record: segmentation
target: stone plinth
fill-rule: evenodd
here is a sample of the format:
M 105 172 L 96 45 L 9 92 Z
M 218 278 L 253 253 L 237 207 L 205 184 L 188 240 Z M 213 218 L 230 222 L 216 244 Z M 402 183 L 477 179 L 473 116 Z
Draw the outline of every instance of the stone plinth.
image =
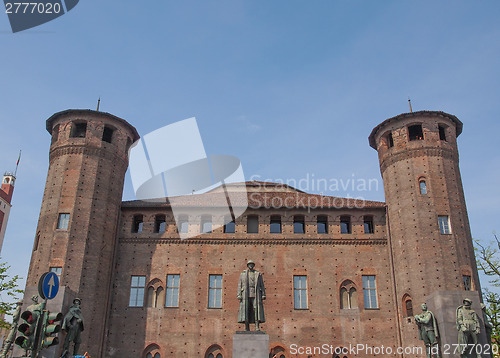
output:
M 265 332 L 259 331 L 237 331 L 233 336 L 233 358 L 269 358 L 269 336 Z
M 458 337 L 458 332 L 456 326 L 456 309 L 463 304 L 463 299 L 468 298 L 472 300 L 472 308 L 478 316 L 481 326 L 481 331 L 479 337 L 479 343 L 482 347 L 486 347 L 487 342 L 484 328 L 483 315 L 481 310 L 479 293 L 475 291 L 438 291 L 429 296 L 426 301 L 429 310 L 433 312 L 438 323 L 440 347 L 443 357 L 452 358 L 459 358 L 460 356 L 457 351 Z M 488 358 L 491 356 L 484 353 L 480 357 Z

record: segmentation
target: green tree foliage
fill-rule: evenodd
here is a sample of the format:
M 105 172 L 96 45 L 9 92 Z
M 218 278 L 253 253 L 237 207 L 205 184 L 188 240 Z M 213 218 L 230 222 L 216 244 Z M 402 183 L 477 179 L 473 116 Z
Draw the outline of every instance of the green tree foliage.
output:
M 500 242 L 496 234 L 494 234 L 495 242 L 491 242 L 488 246 L 483 246 L 475 239 L 476 249 L 476 258 L 478 269 L 486 275 L 490 277 L 490 282 L 491 287 L 500 287 Z M 492 326 L 492 343 L 500 344 L 500 294 L 487 289 L 482 290 L 486 301 L 486 313 Z
M 4 262 L 0 262 L 0 328 L 10 328 L 10 324 L 5 319 L 5 315 L 10 315 L 16 306 L 16 302 L 19 298 L 23 291 L 19 289 L 17 283 L 20 278 L 21 277 L 17 276 L 9 277 L 8 271 L 10 267 Z

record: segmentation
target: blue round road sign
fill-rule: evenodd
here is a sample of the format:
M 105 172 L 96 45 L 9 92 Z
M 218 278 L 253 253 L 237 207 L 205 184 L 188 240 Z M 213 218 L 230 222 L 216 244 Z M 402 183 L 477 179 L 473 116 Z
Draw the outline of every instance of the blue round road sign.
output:
M 57 295 L 59 288 L 59 280 L 57 275 L 53 272 L 48 272 L 43 275 L 41 279 L 42 288 L 43 296 L 47 299 L 52 299 Z

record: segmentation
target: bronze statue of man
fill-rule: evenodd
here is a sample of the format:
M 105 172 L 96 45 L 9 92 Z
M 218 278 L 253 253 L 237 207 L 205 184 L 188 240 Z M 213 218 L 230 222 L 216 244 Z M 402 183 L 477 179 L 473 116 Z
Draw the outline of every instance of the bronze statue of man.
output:
M 62 328 L 66 333 L 65 340 L 63 346 L 63 353 L 62 357 L 66 357 L 68 353 L 70 344 L 72 341 L 74 344 L 74 348 L 73 355 L 78 355 L 78 351 L 81 341 L 81 333 L 84 329 L 84 320 L 80 310 L 81 299 L 76 297 L 73 301 L 73 304 L 64 318 Z
M 439 337 L 439 333 L 437 323 L 433 313 L 427 309 L 427 306 L 424 302 L 421 306 L 422 310 L 422 313 L 414 317 L 419 329 L 419 338 L 424 341 L 426 347 L 427 353 L 427 357 L 430 358 L 434 352 L 436 357 L 439 357 L 438 350 L 438 345 L 437 338 Z
M 245 323 L 245 330 L 250 331 L 250 323 L 255 323 L 255 330 L 260 331 L 259 324 L 265 322 L 263 302 L 266 297 L 263 278 L 261 273 L 254 269 L 255 264 L 251 259 L 247 263 L 248 269 L 243 271 L 240 275 L 238 286 L 237 298 L 240 302 L 238 317 L 238 323 Z
M 475 352 L 477 357 L 481 358 L 480 350 L 476 350 L 476 346 L 478 343 L 478 336 L 480 332 L 480 324 L 479 319 L 476 313 L 472 308 L 472 301 L 466 297 L 463 301 L 463 305 L 458 307 L 456 313 L 456 321 L 458 333 L 458 343 L 460 346 L 460 352 L 462 357 L 470 357 Z

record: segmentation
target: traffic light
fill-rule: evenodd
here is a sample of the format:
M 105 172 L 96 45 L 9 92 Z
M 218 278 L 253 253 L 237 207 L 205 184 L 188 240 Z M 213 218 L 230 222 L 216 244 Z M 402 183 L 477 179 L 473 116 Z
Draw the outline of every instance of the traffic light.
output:
M 53 336 L 51 335 L 56 334 L 61 331 L 61 326 L 60 322 L 64 316 L 60 312 L 56 313 L 52 313 L 48 311 L 44 311 L 43 317 L 42 330 L 42 334 L 40 338 L 40 349 L 43 349 L 59 344 L 59 340 L 57 336 Z
M 21 318 L 24 322 L 20 325 L 19 324 L 18 330 L 22 335 L 15 339 L 15 344 L 22 348 L 26 350 L 32 350 L 37 347 L 35 347 L 35 343 L 37 335 L 37 329 L 40 311 L 36 310 L 34 306 L 29 306 L 28 309 L 21 314 Z

